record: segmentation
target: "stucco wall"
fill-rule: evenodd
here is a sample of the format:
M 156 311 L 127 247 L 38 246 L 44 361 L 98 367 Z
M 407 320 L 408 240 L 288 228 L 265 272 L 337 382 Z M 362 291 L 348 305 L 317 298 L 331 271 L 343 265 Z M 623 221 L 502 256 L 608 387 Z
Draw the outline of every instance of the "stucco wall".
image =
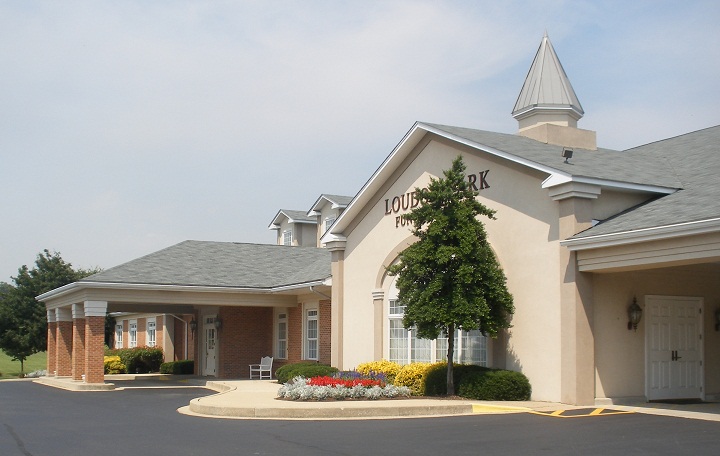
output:
M 534 398 L 542 400 L 558 400 L 560 363 L 559 272 L 557 228 L 558 212 L 556 204 L 540 186 L 545 175 L 491 156 L 453 147 L 446 142 L 432 141 L 426 145 L 421 144 L 416 152 L 407 159 L 404 167 L 395 174 L 351 233 L 346 233 L 344 300 L 344 368 L 373 359 L 372 333 L 367 329 L 374 327 L 372 291 L 377 288 L 388 289 L 389 281 L 383 274 L 384 268 L 394 260 L 396 254 L 411 242 L 408 227 L 396 226 L 398 213 L 386 214 L 386 209 L 392 206 L 392 199 L 427 184 L 430 176 L 440 176 L 458 154 L 462 153 L 467 167 L 467 175 L 487 171 L 486 182 L 489 186 L 480 191 L 479 200 L 496 211 L 497 220 L 484 220 L 490 241 L 508 278 L 508 285 L 515 300 L 516 312 L 512 322 L 505 360 L 496 360 L 496 365 L 506 364 L 506 368 L 523 371 L 532 381 Z M 382 351 L 387 357 L 387 346 Z
M 703 331 L 705 394 L 711 396 L 720 395 L 720 334 L 714 327 L 715 319 L 714 314 L 720 300 L 720 290 L 717 280 L 720 270 L 716 265 L 697 265 L 690 267 L 659 269 L 631 272 L 594 274 L 594 323 L 596 370 L 596 398 L 640 397 L 645 395 L 645 314 L 636 331 L 627 330 L 627 308 L 635 295 L 639 304 L 644 307 L 644 295 L 704 297 L 703 322 Z

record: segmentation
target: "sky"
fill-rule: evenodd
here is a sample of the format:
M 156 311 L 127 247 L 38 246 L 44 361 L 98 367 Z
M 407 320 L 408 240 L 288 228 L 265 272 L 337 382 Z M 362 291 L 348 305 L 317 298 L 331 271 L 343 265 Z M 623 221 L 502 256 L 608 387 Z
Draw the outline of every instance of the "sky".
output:
M 621 150 L 720 124 L 720 2 L 712 1 L 392 1 L 138 1 L 0 1 L 0 281 L 11 282 L 21 265 L 33 266 L 37 254 L 48 248 L 77 268 L 109 268 L 185 240 L 275 243 L 275 232 L 267 228 L 279 209 L 309 210 L 321 193 L 354 196 L 417 120 L 515 134 L 518 125 L 510 114 L 542 37 L 547 32 L 586 113 L 577 127 L 597 131 L 598 146 Z

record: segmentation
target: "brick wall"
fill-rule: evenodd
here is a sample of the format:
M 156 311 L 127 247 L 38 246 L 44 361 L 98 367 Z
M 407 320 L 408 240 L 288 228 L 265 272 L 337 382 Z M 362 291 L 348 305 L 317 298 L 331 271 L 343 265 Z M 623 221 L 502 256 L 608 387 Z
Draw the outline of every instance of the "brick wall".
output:
M 186 336 L 185 338 L 186 325 L 183 321 L 173 318 L 174 323 L 174 339 L 175 352 L 172 357 L 176 361 L 185 360 L 185 350 Z M 182 317 L 187 322 L 188 342 L 188 359 L 192 360 L 195 359 L 194 354 L 194 338 L 192 332 L 189 327 L 189 324 L 192 318 L 189 314 Z
M 129 321 L 127 320 L 123 320 L 122 325 L 123 323 L 123 344 L 122 348 L 128 348 L 129 346 Z
M 47 353 L 47 372 L 49 376 L 53 376 L 57 368 L 56 367 L 56 359 L 57 322 L 49 322 L 48 325 Z
M 72 326 L 73 326 L 72 321 L 59 321 L 58 323 L 57 349 L 56 353 L 57 363 L 57 376 L 71 376 L 72 372 L 71 358 L 72 350 L 72 339 L 73 335 Z
M 163 316 L 159 314 L 156 318 L 156 347 L 163 348 L 163 342 L 164 338 L 163 333 L 164 328 L 163 323 Z M 171 360 L 171 357 L 168 357 L 167 360 Z M 173 317 L 168 317 L 171 318 Z
M 85 342 L 85 383 L 102 383 L 104 380 L 104 340 L 105 318 L 101 316 L 86 317 Z
M 319 348 L 318 361 L 324 364 L 331 364 L 331 305 L 329 300 L 319 301 L 319 309 L 318 324 L 319 328 L 318 341 Z
M 219 340 L 218 374 L 219 378 L 249 378 L 249 364 L 258 363 L 263 356 L 273 356 L 273 309 L 256 307 L 222 307 L 219 314 L 223 324 L 218 336 Z
M 77 318 L 73 320 L 73 339 L 72 372 L 72 376 L 73 380 L 82 380 L 82 376 L 85 372 L 85 318 Z
M 147 346 L 146 335 L 146 331 L 147 327 L 146 322 L 146 318 L 137 318 L 137 347 Z
M 303 322 L 302 313 L 302 306 L 296 306 L 298 307 L 288 309 L 288 358 L 286 363 L 293 363 L 301 361 L 302 357 L 302 326 Z

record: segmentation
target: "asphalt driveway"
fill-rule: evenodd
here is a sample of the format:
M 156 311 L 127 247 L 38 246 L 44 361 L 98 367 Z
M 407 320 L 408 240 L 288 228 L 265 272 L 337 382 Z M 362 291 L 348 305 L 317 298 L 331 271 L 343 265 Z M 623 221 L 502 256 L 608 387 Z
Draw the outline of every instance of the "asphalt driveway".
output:
M 0 456 L 125 455 L 131 454 L 176 455 L 374 455 L 395 454 L 429 455 L 448 454 L 458 455 L 569 454 L 605 455 L 652 454 L 720 454 L 720 423 L 679 418 L 633 414 L 564 419 L 529 414 L 479 415 L 455 417 L 390 420 L 300 421 L 232 420 L 200 418 L 177 413 L 177 408 L 184 406 L 193 398 L 214 393 L 208 390 L 170 384 L 165 388 L 128 389 L 109 392 L 69 392 L 25 381 L 0 381 Z

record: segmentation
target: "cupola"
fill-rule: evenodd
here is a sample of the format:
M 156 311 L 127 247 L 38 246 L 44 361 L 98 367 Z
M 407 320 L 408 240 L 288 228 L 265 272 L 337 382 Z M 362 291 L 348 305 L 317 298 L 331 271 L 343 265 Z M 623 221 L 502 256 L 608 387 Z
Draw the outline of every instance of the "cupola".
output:
M 512 113 L 519 124 L 519 134 L 548 144 L 596 150 L 596 135 L 594 131 L 577 129 L 577 121 L 584 116 L 584 111 L 546 32 L 543 37 L 539 48 L 528 73 Z

